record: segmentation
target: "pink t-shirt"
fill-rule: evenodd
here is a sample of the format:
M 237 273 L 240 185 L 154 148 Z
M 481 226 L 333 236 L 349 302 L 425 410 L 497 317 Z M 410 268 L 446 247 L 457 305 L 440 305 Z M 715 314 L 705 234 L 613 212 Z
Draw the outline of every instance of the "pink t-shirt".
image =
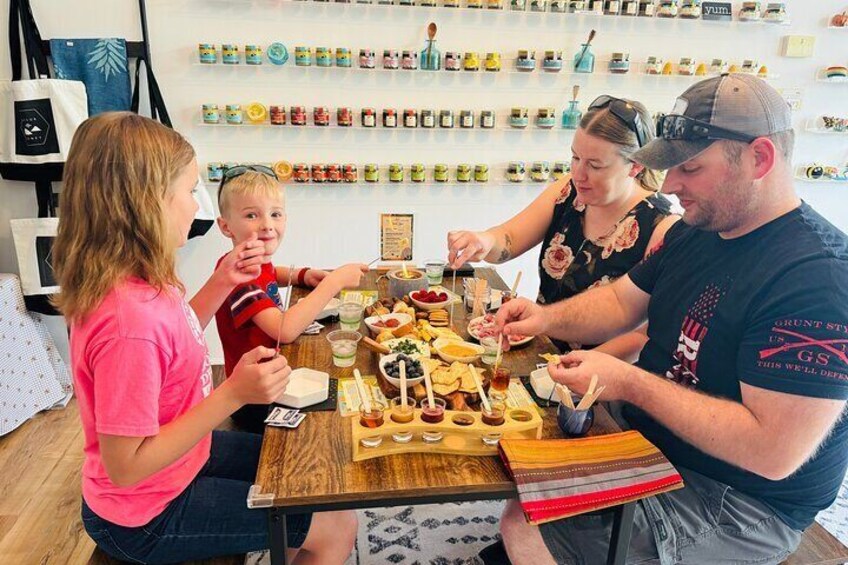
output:
M 86 503 L 100 517 L 116 524 L 129 527 L 142 526 L 161 513 L 194 479 L 210 456 L 211 434 L 205 437 L 177 461 L 133 486 L 121 488 L 111 482 L 101 461 L 98 434 L 137 437 L 155 436 L 162 426 L 174 420 L 204 399 L 212 391 L 212 373 L 203 332 L 194 312 L 176 289 L 168 289 L 160 293 L 140 278 L 130 278 L 112 290 L 98 307 L 81 322 L 73 324 L 70 338 L 72 370 L 85 439 L 82 492 Z

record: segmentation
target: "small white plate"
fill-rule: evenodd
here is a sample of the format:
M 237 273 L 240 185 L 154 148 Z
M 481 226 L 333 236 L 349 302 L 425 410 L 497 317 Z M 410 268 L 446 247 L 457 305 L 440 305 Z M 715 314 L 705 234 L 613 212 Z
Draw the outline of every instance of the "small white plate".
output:
M 478 341 L 479 343 L 480 339 L 476 328 L 472 328 L 472 327 L 483 321 L 484 316 L 470 319 L 467 329 L 469 336 Z M 510 347 L 512 348 L 524 345 L 532 341 L 535 336 L 527 336 L 519 340 L 514 340 L 512 335 L 510 338 Z
M 290 380 L 285 391 L 276 399 L 276 403 L 295 408 L 302 408 L 326 401 L 329 393 L 329 374 L 327 373 L 307 368 L 299 368 L 291 371 Z
M 389 314 L 385 314 L 381 316 L 371 316 L 364 319 L 365 324 L 373 334 L 377 335 L 382 331 L 386 329 L 392 330 L 397 328 L 391 328 L 381 327 L 374 325 L 382 320 L 396 319 L 399 323 L 397 327 L 413 322 L 410 315 L 403 313 L 391 313 Z
M 319 320 L 338 315 L 338 308 L 340 304 L 340 300 L 336 298 L 332 298 L 327 304 L 323 310 L 316 316 L 316 320 Z
M 559 402 L 559 398 L 554 392 L 554 388 L 555 384 L 550 375 L 547 368 L 541 368 L 530 373 L 530 379 L 531 385 L 537 397 L 557 403 Z

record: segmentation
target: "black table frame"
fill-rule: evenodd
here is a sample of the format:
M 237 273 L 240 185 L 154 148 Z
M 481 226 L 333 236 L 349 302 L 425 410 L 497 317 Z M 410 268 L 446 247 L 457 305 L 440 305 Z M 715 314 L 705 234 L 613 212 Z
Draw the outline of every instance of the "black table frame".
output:
M 491 493 L 470 492 L 462 494 L 428 495 L 377 499 L 365 501 L 334 502 L 269 508 L 268 513 L 271 565 L 287 565 L 287 538 L 286 515 L 291 514 L 409 505 L 418 505 L 469 501 L 500 500 L 504 499 L 504 492 Z M 630 502 L 600 512 L 612 512 L 613 522 L 607 561 L 607 565 L 625 565 L 634 521 L 636 502 Z

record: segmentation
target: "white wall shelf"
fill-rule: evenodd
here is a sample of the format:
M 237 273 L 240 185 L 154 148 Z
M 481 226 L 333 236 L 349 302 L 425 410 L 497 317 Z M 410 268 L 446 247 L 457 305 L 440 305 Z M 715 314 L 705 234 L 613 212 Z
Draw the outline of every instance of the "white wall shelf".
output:
M 577 20 L 582 24 L 591 24 L 606 21 L 628 21 L 635 22 L 654 21 L 665 22 L 672 25 L 679 24 L 697 26 L 721 26 L 731 28 L 746 28 L 779 29 L 791 26 L 792 21 L 788 18 L 782 22 L 778 22 L 763 20 L 744 21 L 735 17 L 731 20 L 708 20 L 697 18 L 647 16 L 633 16 L 622 14 L 603 14 L 593 11 L 565 12 L 551 11 L 550 6 L 544 11 L 530 10 L 531 2 L 527 1 L 525 10 L 512 10 L 509 1 L 505 0 L 502 8 L 490 9 L 484 1 L 481 8 L 470 8 L 465 1 L 460 7 L 445 6 L 443 1 L 434 6 L 422 6 L 417 3 L 401 4 L 396 1 L 392 3 L 366 2 L 343 2 L 292 0 L 286 0 L 280 3 L 288 3 L 304 10 L 310 10 L 337 15 L 348 15 L 352 13 L 358 13 L 363 15 L 408 13 L 418 15 L 425 14 L 442 16 L 454 14 L 466 19 L 477 18 L 489 18 L 521 20 L 531 18 L 572 21 Z M 252 2 L 252 0 L 237 0 L 234 4 Z
M 547 71 L 541 68 L 540 54 L 544 53 L 544 49 L 537 50 L 537 68 L 532 71 L 524 71 L 514 70 L 515 59 L 504 61 L 505 65 L 501 71 L 487 71 L 483 70 L 473 71 L 448 71 L 444 69 L 437 71 L 431 71 L 400 69 L 387 69 L 380 67 L 369 69 L 356 66 L 346 67 L 309 65 L 311 66 L 299 66 L 294 64 L 276 65 L 264 63 L 260 65 L 234 64 L 204 64 L 197 62 L 193 63 L 193 67 L 204 67 L 222 72 L 226 69 L 236 72 L 253 72 L 257 74 L 264 72 L 275 72 L 286 73 L 293 72 L 316 73 L 347 73 L 376 75 L 382 73 L 399 76 L 431 79 L 437 77 L 467 77 L 482 76 L 494 78 L 502 75 L 507 76 L 521 75 L 528 76 L 543 76 L 547 77 L 568 76 L 572 78 L 600 76 L 608 76 L 623 77 L 638 76 L 663 81 L 667 80 L 696 81 L 720 74 L 709 71 L 706 75 L 691 75 L 677 73 L 677 59 L 668 59 L 674 64 L 675 72 L 669 75 L 663 74 L 650 74 L 645 71 L 645 63 L 631 63 L 631 70 L 627 72 L 612 72 L 605 70 L 608 66 L 609 60 L 597 60 L 596 69 L 593 73 L 581 73 L 570 70 L 566 61 L 566 67 L 559 71 Z M 751 73 L 767 80 L 779 79 L 779 75 L 772 73 L 761 75 Z M 480 56 L 485 56 L 485 52 L 479 52 Z M 273 71 L 262 71 L 270 67 Z
M 457 126 L 450 128 L 425 128 L 421 127 L 411 128 L 401 126 L 394 128 L 380 127 L 364 127 L 360 125 L 346 126 L 339 126 L 334 123 L 328 126 L 306 125 L 273 125 L 267 122 L 257 123 L 230 124 L 222 122 L 216 124 L 206 123 L 199 123 L 197 127 L 212 128 L 220 128 L 232 130 L 237 129 L 269 128 L 282 131 L 331 131 L 335 134 L 349 131 L 362 132 L 374 132 L 379 131 L 388 134 L 396 132 L 403 132 L 402 135 L 448 135 L 452 133 L 462 135 L 466 135 L 478 133 L 483 134 L 499 131 L 511 132 L 517 134 L 541 134 L 545 133 L 551 135 L 558 134 L 572 135 L 575 130 L 558 127 L 550 128 L 541 128 L 534 126 L 529 126 L 525 128 L 515 128 L 502 125 L 491 128 L 484 128 L 477 126 L 473 128 L 464 128 Z

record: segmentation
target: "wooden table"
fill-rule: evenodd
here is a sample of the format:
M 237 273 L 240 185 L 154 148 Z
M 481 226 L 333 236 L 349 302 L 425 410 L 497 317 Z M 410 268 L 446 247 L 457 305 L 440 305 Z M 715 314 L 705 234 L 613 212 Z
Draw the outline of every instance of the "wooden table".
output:
M 286 514 L 388 506 L 513 498 L 517 496 L 516 487 L 498 457 L 477 457 L 435 454 L 407 454 L 352 462 L 351 423 L 336 412 L 311 412 L 296 430 L 266 427 L 255 485 L 248 500 L 249 507 L 269 507 L 269 523 L 271 560 L 274 565 L 285 564 L 286 536 Z M 292 367 L 307 367 L 326 371 L 334 378 L 352 377 L 352 368 L 334 368 L 326 333 L 336 326 L 331 324 L 318 336 L 302 336 L 282 350 Z M 624 564 L 629 542 L 635 504 L 616 506 L 608 563 Z M 547 338 L 539 337 L 524 348 L 506 353 L 502 362 L 516 376 L 528 376 L 540 360 L 538 353 L 557 351 Z M 355 366 L 364 374 L 377 374 L 377 355 L 360 345 Z M 604 409 L 598 405 L 592 434 L 605 434 L 621 430 Z M 543 438 L 562 438 L 553 409 L 546 409 Z M 366 276 L 361 289 L 379 289 L 382 297 L 388 291 L 385 278 L 378 281 L 378 273 L 373 271 Z M 468 316 L 463 305 L 454 305 L 454 328 L 465 337 Z M 492 268 L 476 269 L 476 277 L 487 279 L 494 288 L 507 289 L 506 285 Z M 462 283 L 457 277 L 457 292 L 461 295 Z M 446 277 L 444 284 L 450 289 L 451 280 Z M 294 299 L 305 292 L 298 288 Z

